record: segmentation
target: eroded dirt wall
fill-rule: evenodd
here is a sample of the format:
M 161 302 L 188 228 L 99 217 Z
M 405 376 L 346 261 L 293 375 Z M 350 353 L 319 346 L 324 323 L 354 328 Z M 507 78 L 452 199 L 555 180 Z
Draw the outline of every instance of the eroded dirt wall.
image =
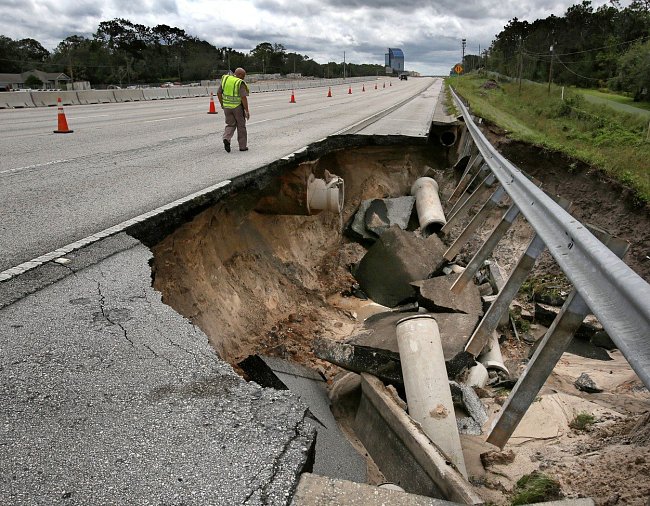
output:
M 344 178 L 346 198 L 342 217 L 328 213 L 311 216 L 297 216 L 262 214 L 254 210 L 265 189 L 232 195 L 178 229 L 154 247 L 154 287 L 163 294 L 163 301 L 194 322 L 209 336 L 212 344 L 222 358 L 234 363 L 254 352 L 263 350 L 281 355 L 292 355 L 300 351 L 292 347 L 292 341 L 311 341 L 316 335 L 348 337 L 356 324 L 350 316 L 326 303 L 327 296 L 349 287 L 354 281 L 347 267 L 361 258 L 366 250 L 342 236 L 341 225 L 346 223 L 364 199 L 408 195 L 410 186 L 426 167 L 440 163 L 440 152 L 427 147 L 367 147 L 333 152 L 308 165 L 317 177 L 327 170 Z M 305 172 L 305 164 L 293 170 Z

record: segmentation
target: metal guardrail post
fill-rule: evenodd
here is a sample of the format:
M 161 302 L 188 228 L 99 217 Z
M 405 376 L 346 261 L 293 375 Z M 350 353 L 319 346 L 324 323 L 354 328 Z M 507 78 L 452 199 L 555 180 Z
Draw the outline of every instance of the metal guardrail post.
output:
M 551 199 L 528 181 L 521 171 L 492 147 L 479 129 L 472 121 L 468 111 L 452 88 L 452 94 L 476 145 L 491 169 L 530 224 L 549 247 L 550 253 L 573 284 L 646 387 L 650 386 L 650 285 L 590 233 L 579 221 L 553 203 Z
M 483 160 L 482 155 L 478 154 L 469 160 L 462 177 L 454 191 L 447 201 L 447 205 L 454 205 L 470 184 L 477 172 L 481 170 L 481 163 Z M 477 168 L 476 172 L 473 170 L 475 165 Z
M 442 234 L 448 233 L 449 230 L 454 226 L 461 216 L 473 206 L 481 200 L 486 192 L 497 180 L 495 176 L 491 173 L 486 176 L 478 187 L 457 209 L 453 208 L 450 213 L 451 215 L 446 224 L 441 230 Z
M 469 183 L 460 195 L 458 199 L 451 207 L 447 213 L 447 215 L 453 215 L 461 207 L 462 207 L 476 189 L 490 174 L 489 168 L 485 163 L 479 166 L 478 170 L 470 179 Z
M 454 242 L 448 249 L 443 256 L 447 261 L 451 261 L 460 251 L 462 248 L 469 240 L 472 235 L 484 221 L 487 217 L 488 213 L 499 203 L 506 193 L 504 188 L 499 185 L 498 187 L 489 199 L 472 219 Z
M 465 350 L 471 353 L 475 356 L 479 355 L 487 343 L 492 333 L 497 327 L 504 312 L 508 310 L 510 304 L 518 292 L 521 286 L 533 268 L 538 257 L 545 250 L 545 244 L 541 237 L 536 233 L 500 292 L 488 309 L 466 345 Z M 564 208 L 569 207 L 570 202 L 563 198 L 559 198 L 560 205 Z
M 586 316 L 590 313 L 590 309 L 577 290 L 573 289 L 559 313 L 543 338 L 526 368 L 506 401 L 487 438 L 487 442 L 503 448 L 511 436 L 564 352 Z M 601 232 L 594 234 L 602 236 L 602 242 L 608 246 L 618 257 L 623 258 L 630 244 L 620 239 L 613 238 L 607 234 Z
M 455 294 L 459 294 L 471 280 L 478 270 L 488 258 L 498 243 L 505 234 L 519 214 L 519 210 L 517 206 L 513 204 L 506 212 L 498 225 L 494 229 L 489 237 L 470 261 L 465 269 L 450 288 L 450 291 Z

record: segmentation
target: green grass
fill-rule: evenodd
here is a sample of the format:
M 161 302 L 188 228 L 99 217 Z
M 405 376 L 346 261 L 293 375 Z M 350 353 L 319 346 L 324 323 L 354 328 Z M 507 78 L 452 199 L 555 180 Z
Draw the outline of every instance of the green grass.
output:
M 600 99 L 625 105 L 637 109 L 642 112 L 650 112 L 650 103 L 646 102 L 635 102 L 632 97 L 607 91 L 587 89 L 573 89 L 573 91 L 587 96 L 591 96 Z
M 528 475 L 525 475 L 517 481 L 514 490 L 514 494 L 511 502 L 512 506 L 543 502 L 555 500 L 561 498 L 561 491 L 560 484 L 555 480 L 539 472 L 534 472 Z
M 583 431 L 587 429 L 593 425 L 596 421 L 595 417 L 591 414 L 585 412 L 581 412 L 569 423 L 569 427 L 579 431 Z
M 638 206 L 650 202 L 650 142 L 648 138 L 648 119 L 637 114 L 629 114 L 588 102 L 581 92 L 571 89 L 565 90 L 565 101 L 560 98 L 561 89 L 552 85 L 550 95 L 547 86 L 533 83 L 522 83 L 521 94 L 517 82 L 502 82 L 495 88 L 488 89 L 481 87 L 488 79 L 475 73 L 458 78 L 451 78 L 447 81 L 469 102 L 471 111 L 504 129 L 511 138 L 565 153 L 570 156 L 603 170 L 634 190 Z M 573 170 L 567 166 L 568 174 Z

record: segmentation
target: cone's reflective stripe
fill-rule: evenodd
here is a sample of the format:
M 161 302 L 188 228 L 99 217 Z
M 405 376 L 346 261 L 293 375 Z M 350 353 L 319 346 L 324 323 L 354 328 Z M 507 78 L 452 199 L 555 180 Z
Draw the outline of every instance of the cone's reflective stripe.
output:
M 221 80 L 221 84 L 223 92 L 223 108 L 235 108 L 241 105 L 241 100 L 240 91 L 242 83 L 246 86 L 242 79 L 229 75 L 224 75 Z

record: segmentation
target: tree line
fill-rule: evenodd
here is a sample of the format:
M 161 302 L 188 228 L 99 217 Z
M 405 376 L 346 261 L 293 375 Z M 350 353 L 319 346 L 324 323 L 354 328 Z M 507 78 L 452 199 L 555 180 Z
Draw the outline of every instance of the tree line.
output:
M 304 76 L 329 77 L 352 76 L 360 76 L 382 74 L 385 68 L 381 65 L 369 64 L 346 64 L 335 62 L 320 64 L 306 55 L 288 51 L 282 44 L 266 42 L 261 43 L 246 53 L 227 47 L 218 48 L 207 42 L 188 34 L 182 29 L 162 24 L 151 28 L 122 18 L 101 22 L 92 38 L 75 35 L 64 38 L 51 53 L 39 42 L 30 38 L 15 40 L 0 34 L 0 73 L 19 73 L 36 68 L 48 72 L 64 72 L 75 81 L 89 81 L 94 85 L 160 83 L 170 81 L 187 82 L 218 78 L 229 70 L 242 66 L 249 73 L 300 73 Z
M 638 100 L 650 100 L 650 0 L 635 0 L 625 8 L 617 0 L 594 9 L 589 0 L 569 7 L 564 16 L 550 16 L 530 23 L 513 18 L 495 38 L 488 49 L 480 55 L 465 55 L 465 71 L 483 68 L 513 77 L 542 82 L 550 80 L 557 84 L 584 87 L 608 87 L 614 90 L 628 92 Z

